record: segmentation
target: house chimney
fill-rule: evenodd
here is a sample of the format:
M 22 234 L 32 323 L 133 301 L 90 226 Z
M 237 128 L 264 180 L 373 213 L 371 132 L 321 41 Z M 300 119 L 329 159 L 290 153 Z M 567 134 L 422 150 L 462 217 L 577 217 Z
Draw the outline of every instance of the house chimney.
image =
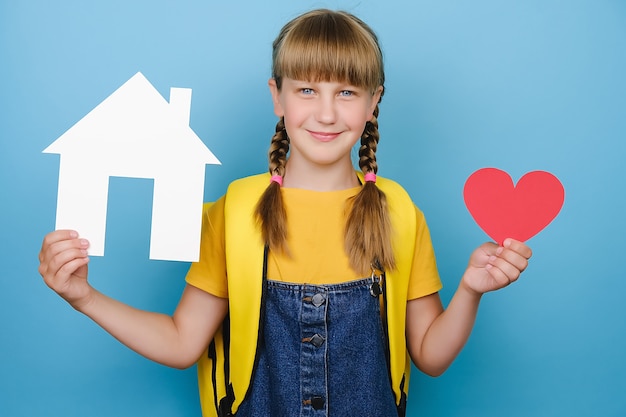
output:
M 189 125 L 190 115 L 191 99 L 192 89 L 186 88 L 170 88 L 170 108 L 172 113 L 176 119 L 188 126 Z

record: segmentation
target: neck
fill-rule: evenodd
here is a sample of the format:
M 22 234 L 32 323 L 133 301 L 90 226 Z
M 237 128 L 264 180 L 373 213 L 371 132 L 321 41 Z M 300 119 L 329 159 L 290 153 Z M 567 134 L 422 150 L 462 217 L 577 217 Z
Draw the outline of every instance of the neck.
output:
M 295 188 L 306 189 L 316 191 L 335 191 L 342 190 L 359 186 L 359 180 L 351 163 L 338 165 L 326 166 L 310 166 L 302 167 L 301 164 L 291 164 L 288 162 L 285 168 L 284 186 L 288 188 Z

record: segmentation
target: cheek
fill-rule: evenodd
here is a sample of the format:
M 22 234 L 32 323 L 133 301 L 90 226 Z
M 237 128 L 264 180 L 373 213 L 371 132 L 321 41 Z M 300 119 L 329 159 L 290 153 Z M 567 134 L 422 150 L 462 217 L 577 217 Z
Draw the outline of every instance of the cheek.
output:
M 303 123 L 307 118 L 310 113 L 309 113 L 304 105 L 293 105 L 293 103 L 283 103 L 282 110 L 282 115 L 285 119 L 285 124 L 297 125 Z
M 362 107 L 359 109 L 353 111 L 349 117 L 350 123 L 355 127 L 363 127 L 364 129 L 365 124 L 373 118 L 373 111 L 366 107 Z
M 371 121 L 374 116 L 374 113 L 376 108 L 376 104 L 372 106 L 368 106 L 366 113 L 366 119 L 367 121 Z

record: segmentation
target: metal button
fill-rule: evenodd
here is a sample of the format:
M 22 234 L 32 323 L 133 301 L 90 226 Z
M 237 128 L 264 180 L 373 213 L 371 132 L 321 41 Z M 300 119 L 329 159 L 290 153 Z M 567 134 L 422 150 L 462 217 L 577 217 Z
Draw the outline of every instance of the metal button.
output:
M 317 293 L 312 297 L 311 301 L 314 306 L 317 307 L 321 306 L 325 301 L 325 296 L 321 293 Z
M 315 335 L 311 337 L 311 341 L 310 341 L 314 346 L 319 347 L 325 342 L 325 338 L 322 336 L 318 334 L 315 334 Z
M 325 341 L 325 338 L 319 334 L 315 334 L 314 336 L 308 337 L 302 339 L 302 342 L 309 343 L 313 344 L 314 346 L 319 348 Z

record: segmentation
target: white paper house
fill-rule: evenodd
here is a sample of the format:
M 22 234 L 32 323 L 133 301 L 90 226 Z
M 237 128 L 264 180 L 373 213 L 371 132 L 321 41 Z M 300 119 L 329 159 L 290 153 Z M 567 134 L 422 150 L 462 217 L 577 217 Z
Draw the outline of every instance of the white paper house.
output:
M 89 255 L 104 256 L 107 201 L 110 176 L 154 179 L 150 251 L 150 259 L 189 261 L 198 261 L 205 173 L 205 164 L 219 164 L 218 160 L 189 126 L 191 89 L 171 88 L 169 104 L 141 73 L 137 73 L 42 152 L 60 155 L 56 229 L 74 229 L 90 241 Z

